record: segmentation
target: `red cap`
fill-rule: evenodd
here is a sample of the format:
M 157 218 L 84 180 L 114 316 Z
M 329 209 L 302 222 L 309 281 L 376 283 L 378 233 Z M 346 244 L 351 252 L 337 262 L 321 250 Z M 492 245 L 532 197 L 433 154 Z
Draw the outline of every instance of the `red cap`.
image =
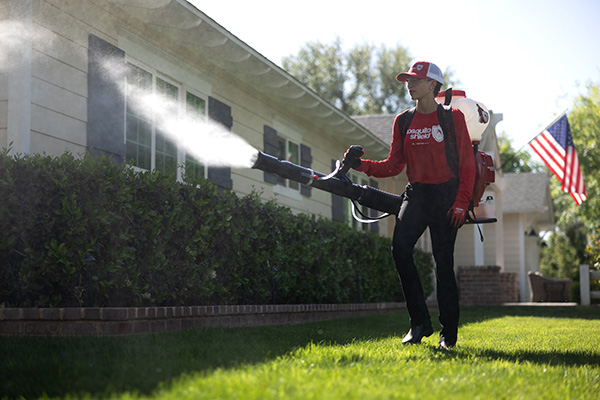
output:
M 410 76 L 419 79 L 432 79 L 443 84 L 443 75 L 441 69 L 434 64 L 429 62 L 421 61 L 417 61 L 412 65 L 411 69 L 407 72 L 401 73 L 397 75 L 396 79 L 401 82 L 406 82 Z

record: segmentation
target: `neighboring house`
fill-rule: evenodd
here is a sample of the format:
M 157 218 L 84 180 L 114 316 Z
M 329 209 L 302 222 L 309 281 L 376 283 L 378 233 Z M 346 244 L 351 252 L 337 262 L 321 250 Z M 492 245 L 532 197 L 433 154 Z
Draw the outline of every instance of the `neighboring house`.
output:
M 136 168 L 163 170 L 182 180 L 183 168 L 202 174 L 223 189 L 230 189 L 241 195 L 257 190 L 265 200 L 274 198 L 297 213 L 307 213 L 352 223 L 345 199 L 252 169 L 204 166 L 186 154 L 186 149 L 169 141 L 153 119 L 130 106 L 125 87 L 161 94 L 177 102 L 180 112 L 210 117 L 258 149 L 324 173 L 332 171 L 332 164 L 353 143 L 361 143 L 371 157 L 380 158 L 387 156 L 387 144 L 276 65 L 267 59 L 185 0 L 13 0 L 0 3 L 0 17 L 3 29 L 11 30 L 0 45 L 3 63 L 0 67 L 0 148 L 11 148 L 11 153 L 59 155 L 66 151 L 79 156 L 87 152 L 108 154 L 117 160 L 126 160 Z M 389 222 L 383 221 L 361 229 L 379 229 L 386 235 Z M 377 181 L 362 178 L 358 181 L 377 186 Z
M 526 277 L 530 271 L 539 271 L 539 255 L 538 248 L 540 232 L 548 231 L 554 228 L 554 215 L 549 186 L 549 176 L 545 173 L 520 173 L 518 174 L 505 174 L 505 187 L 503 193 L 504 204 L 505 262 L 507 272 L 514 272 Z M 530 297 L 530 287 L 526 280 L 520 280 L 520 296 L 528 301 Z
M 459 230 L 455 253 L 455 266 L 485 266 L 496 265 L 501 267 L 501 272 L 518 274 L 519 301 L 529 301 L 530 295 L 527 272 L 537 271 L 539 266 L 538 233 L 552 228 L 554 223 L 552 206 L 547 173 L 504 174 L 497 170 L 495 182 L 490 185 L 483 197 L 492 196 L 494 200 L 495 212 L 499 222 L 490 224 L 466 225 Z M 391 143 L 394 115 L 366 115 L 353 118 L 387 143 Z M 502 120 L 502 114 L 495 114 L 490 110 L 491 119 L 490 124 L 484 133 L 478 149 L 492 155 L 496 169 L 501 165 L 495 128 L 496 124 Z M 388 180 L 387 188 L 400 194 L 407 182 L 406 176 L 403 174 Z M 427 233 L 418 242 L 418 247 L 431 252 L 431 244 Z

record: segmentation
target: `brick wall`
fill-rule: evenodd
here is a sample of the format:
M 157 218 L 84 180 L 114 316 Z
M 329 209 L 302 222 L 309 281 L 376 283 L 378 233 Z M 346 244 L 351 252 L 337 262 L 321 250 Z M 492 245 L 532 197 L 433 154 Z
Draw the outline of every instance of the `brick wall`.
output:
M 511 273 L 500 273 L 500 266 L 460 266 L 458 270 L 458 281 L 461 305 L 467 306 L 474 305 L 497 305 L 499 304 L 518 301 L 518 278 L 517 274 Z
M 516 273 L 499 273 L 499 303 L 515 303 L 519 301 L 518 274 Z
M 397 312 L 405 310 L 405 303 L 372 303 L 368 304 L 274 305 L 250 305 L 178 307 L 101 308 L 0 308 L 0 335 L 39 335 L 62 336 L 85 335 L 115 335 L 157 333 L 211 327 L 235 327 L 301 323 Z

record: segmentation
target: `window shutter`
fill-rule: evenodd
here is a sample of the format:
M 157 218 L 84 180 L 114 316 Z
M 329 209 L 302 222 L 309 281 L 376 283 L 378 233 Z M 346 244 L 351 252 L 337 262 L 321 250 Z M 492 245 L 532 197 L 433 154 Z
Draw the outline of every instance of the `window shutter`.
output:
M 379 233 L 379 222 L 375 222 L 370 224 L 370 230 L 375 233 Z M 369 182 L 369 186 L 376 188 L 378 188 L 378 182 L 370 178 Z M 370 216 L 373 217 L 377 217 L 378 215 L 378 211 L 373 209 L 370 209 Z
M 91 33 L 88 38 L 88 98 L 87 147 L 92 155 L 108 154 L 119 162 L 123 161 L 126 155 L 125 134 L 125 99 L 122 89 L 125 77 L 116 81 L 106 68 L 107 63 L 116 69 L 125 69 L 125 52 Z
M 264 125 L 263 145 L 265 154 L 271 155 L 277 157 L 278 149 L 278 139 L 277 132 L 274 128 Z M 278 175 L 273 173 L 264 172 L 264 178 L 265 182 L 273 184 L 277 184 L 279 180 Z
M 338 195 L 332 194 L 332 220 L 336 221 L 345 222 L 344 213 L 344 198 Z M 337 160 L 332 160 L 332 170 L 336 169 L 336 164 Z
M 231 107 L 226 104 L 211 97 L 208 98 L 208 114 L 209 118 L 216 122 L 217 122 L 226 127 L 230 132 L 233 124 L 233 118 L 231 114 Z M 208 175 L 208 179 L 216 185 L 221 190 L 232 190 L 233 184 L 231 177 L 231 167 L 208 167 L 207 173 Z
M 311 148 L 305 145 L 301 144 L 300 147 L 300 164 L 302 167 L 311 168 L 312 162 Z M 311 197 L 312 187 L 302 184 L 301 183 L 300 192 L 303 196 Z

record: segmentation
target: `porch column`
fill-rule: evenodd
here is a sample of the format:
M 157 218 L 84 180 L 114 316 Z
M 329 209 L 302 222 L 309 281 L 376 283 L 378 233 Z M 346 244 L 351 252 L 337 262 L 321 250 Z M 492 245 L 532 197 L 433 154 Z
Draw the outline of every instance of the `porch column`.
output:
M 518 234 L 519 236 L 518 240 L 519 260 L 519 294 L 520 302 L 524 302 L 527 301 L 527 276 L 526 271 L 525 248 L 525 223 L 523 214 L 519 214 L 518 229 Z

